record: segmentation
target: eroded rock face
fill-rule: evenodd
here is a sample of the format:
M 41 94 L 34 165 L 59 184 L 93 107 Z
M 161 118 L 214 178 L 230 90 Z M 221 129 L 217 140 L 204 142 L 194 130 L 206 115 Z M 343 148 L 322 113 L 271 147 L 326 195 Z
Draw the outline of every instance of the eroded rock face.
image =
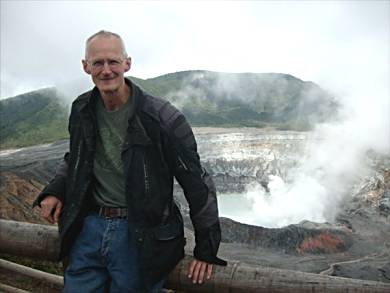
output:
M 368 207 L 374 207 L 383 216 L 390 216 L 390 158 L 387 156 L 376 154 L 372 152 L 367 154 L 367 156 L 370 161 L 371 167 L 370 172 L 355 186 L 353 203 L 348 208 L 351 213 L 353 210 L 364 209 Z
M 384 255 L 384 258 L 380 259 L 375 259 L 365 258 L 355 261 L 349 261 L 337 263 L 332 266 L 332 270 L 330 275 L 335 276 L 345 277 L 357 279 L 364 279 L 375 280 L 383 282 L 390 282 L 390 262 L 385 258 L 389 255 Z
M 221 193 L 230 192 L 243 192 L 248 184 L 253 182 L 257 182 L 266 186 L 268 182 L 268 175 L 276 175 L 288 179 L 288 175 L 286 171 L 296 166 L 299 161 L 304 150 L 306 141 L 311 135 L 307 133 L 295 132 L 291 131 L 287 132 L 266 131 L 252 128 L 246 129 L 232 129 L 227 132 L 227 129 L 214 130 L 212 134 L 206 133 L 202 130 L 195 129 L 198 143 L 198 149 L 204 165 L 210 172 L 213 176 L 217 189 Z
M 279 228 L 268 228 L 245 224 L 226 218 L 221 218 L 222 240 L 220 255 L 227 259 L 282 268 L 357 278 L 390 282 L 390 158 L 370 152 L 367 157 L 371 169 L 355 185 L 349 197 L 345 199 L 334 222 L 330 223 L 318 223 L 307 221 Z M 267 175 L 276 175 L 290 181 L 288 170 L 295 167 L 305 150 L 306 141 L 310 138 L 310 134 L 290 133 L 265 133 L 261 131 L 249 130 L 249 135 L 245 136 L 237 129 L 224 130 L 214 129 L 195 129 L 203 165 L 211 172 L 220 193 L 228 192 L 237 193 L 244 191 L 247 184 L 255 182 L 267 189 Z M 51 178 L 57 165 L 67 148 L 68 142 L 62 141 L 52 145 L 45 145 L 23 149 L 17 152 L 0 152 L 0 217 L 28 222 L 43 223 L 37 211 L 31 210 L 31 204 L 41 189 Z M 193 247 L 192 225 L 189 219 L 188 206 L 179 186 L 175 183 L 175 197 L 180 204 L 184 217 L 189 247 Z M 226 153 L 222 158 L 220 153 Z
M 54 174 L 58 164 L 63 157 L 68 147 L 68 139 L 51 144 L 47 144 L 19 149 L 11 150 L 6 150 L 0 151 L 0 172 L 11 172 L 27 180 L 32 179 L 44 185 L 47 184 Z
M 338 227 L 334 225 L 326 224 L 319 225 L 315 223 L 307 222 L 291 225 L 281 228 L 267 228 L 243 224 L 238 223 L 226 218 L 221 218 L 221 224 L 223 232 L 222 242 L 231 243 L 243 243 L 259 247 L 270 248 L 288 253 L 315 253 L 319 254 L 324 253 L 336 253 L 346 251 L 352 244 L 351 232 L 342 226 Z
M 43 187 L 49 182 L 53 175 L 58 163 L 62 158 L 68 145 L 68 141 L 60 141 L 53 144 L 48 144 L 20 149 L 21 150 L 10 150 L 0 151 L 0 218 L 36 223 L 47 224 L 40 216 L 37 209 L 32 209 L 33 202 Z
M 16 175 L 10 172 L 1 172 L 0 187 L 0 218 L 8 219 L 12 220 L 46 224 L 46 222 L 42 220 L 37 210 L 32 210 L 32 206 L 33 202 L 43 186 L 38 182 L 32 179 L 27 180 Z

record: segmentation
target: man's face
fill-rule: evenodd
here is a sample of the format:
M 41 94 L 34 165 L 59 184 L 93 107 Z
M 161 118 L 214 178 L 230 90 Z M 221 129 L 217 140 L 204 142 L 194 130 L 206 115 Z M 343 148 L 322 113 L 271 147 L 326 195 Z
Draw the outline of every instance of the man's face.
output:
M 108 93 L 118 91 L 124 84 L 124 73 L 130 69 L 131 65 L 131 59 L 124 56 L 123 53 L 122 43 L 118 38 L 114 37 L 97 36 L 91 40 L 87 49 L 86 60 L 82 60 L 84 71 L 88 74 L 90 74 L 95 85 L 102 92 L 106 92 Z

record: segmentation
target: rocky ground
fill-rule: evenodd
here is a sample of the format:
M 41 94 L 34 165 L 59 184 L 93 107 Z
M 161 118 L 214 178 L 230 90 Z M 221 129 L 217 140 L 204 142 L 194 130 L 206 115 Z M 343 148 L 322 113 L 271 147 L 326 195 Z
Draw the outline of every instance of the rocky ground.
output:
M 370 170 L 354 185 L 350 196 L 345 198 L 335 220 L 330 223 L 316 223 L 307 221 L 279 228 L 268 228 L 245 224 L 226 218 L 221 218 L 223 237 L 219 255 L 225 259 L 266 266 L 345 277 L 390 282 L 390 158 L 372 152 L 367 154 Z M 257 133 L 250 139 L 240 136 L 239 130 L 197 129 L 199 148 L 204 165 L 210 168 L 219 191 L 239 191 L 254 178 L 260 182 L 265 179 L 267 174 L 284 174 L 286 169 L 295 164 L 296 158 L 304 148 L 304 142 L 311 135 L 302 133 L 273 133 L 267 136 L 262 132 Z M 0 218 L 39 223 L 43 223 L 37 211 L 31 209 L 32 202 L 44 184 L 50 180 L 57 163 L 62 157 L 67 146 L 67 141 L 61 141 L 52 145 L 45 145 L 14 151 L 0 151 Z M 188 246 L 187 250 L 191 252 L 193 245 L 192 227 L 188 217 L 188 210 L 180 190 L 176 188 L 175 197 L 181 204 L 185 220 Z M 229 151 L 226 141 L 236 144 L 240 143 L 253 152 L 243 154 L 237 151 Z M 207 147 L 210 133 L 214 134 L 212 144 L 226 147 L 211 149 Z M 221 159 L 215 149 L 235 157 L 231 160 Z M 264 152 L 263 159 L 256 158 L 256 152 Z M 250 164 L 245 164 L 243 157 L 252 157 Z

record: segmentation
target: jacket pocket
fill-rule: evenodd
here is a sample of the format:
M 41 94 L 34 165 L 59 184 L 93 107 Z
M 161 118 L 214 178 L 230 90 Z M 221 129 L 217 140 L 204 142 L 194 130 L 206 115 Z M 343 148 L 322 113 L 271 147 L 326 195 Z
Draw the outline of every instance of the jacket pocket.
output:
M 153 229 L 153 235 L 155 240 L 160 241 L 167 241 L 172 240 L 181 236 L 185 237 L 184 236 L 184 232 L 183 225 L 182 223 L 172 223 L 174 224 L 169 224 L 158 226 L 157 227 Z
M 153 282 L 157 281 L 166 276 L 184 256 L 184 247 L 185 243 L 184 232 L 182 223 L 172 223 L 170 224 L 158 226 L 150 230 L 149 237 L 145 237 L 145 241 L 150 243 L 143 243 L 144 253 L 143 258 L 141 255 L 141 267 Z

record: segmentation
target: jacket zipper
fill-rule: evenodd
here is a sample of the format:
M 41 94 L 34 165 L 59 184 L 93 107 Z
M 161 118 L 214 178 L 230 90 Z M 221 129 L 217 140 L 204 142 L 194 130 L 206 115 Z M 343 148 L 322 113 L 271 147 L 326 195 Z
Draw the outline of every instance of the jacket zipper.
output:
M 79 143 L 77 146 L 77 152 L 75 165 L 74 169 L 75 171 L 79 168 L 78 167 L 80 160 L 80 151 L 81 147 Z M 75 182 L 76 180 L 77 172 L 73 172 L 72 181 Z
M 180 156 L 178 154 L 178 159 L 180 163 L 187 172 L 188 170 L 188 168 Z
M 144 155 L 144 161 L 143 159 L 144 163 L 143 165 L 144 169 L 144 179 L 145 189 L 145 193 L 146 197 L 148 197 L 150 192 L 150 185 L 149 178 L 148 169 L 146 161 L 145 154 Z

